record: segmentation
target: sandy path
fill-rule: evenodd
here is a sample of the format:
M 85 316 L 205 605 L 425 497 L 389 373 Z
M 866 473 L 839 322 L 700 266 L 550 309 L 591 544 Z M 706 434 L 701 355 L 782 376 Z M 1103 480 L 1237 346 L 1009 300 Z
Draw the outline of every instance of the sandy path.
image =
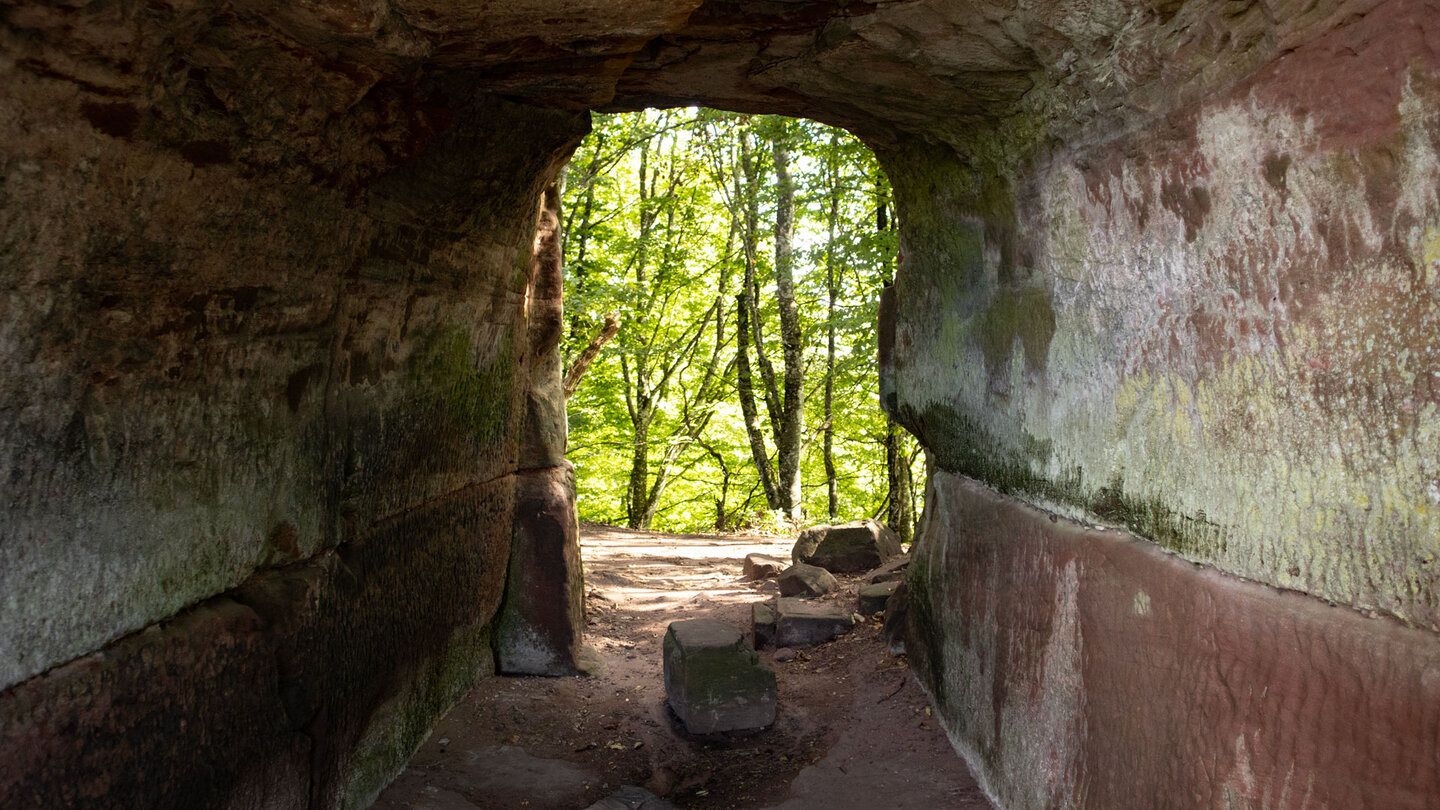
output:
M 788 560 L 789 537 L 672 535 L 587 525 L 581 531 L 587 574 L 588 640 L 608 665 L 603 675 L 585 678 L 486 678 L 441 722 L 406 770 L 374 806 L 380 810 L 579 810 L 626 784 L 643 786 L 688 810 L 723 808 L 806 810 L 992 809 L 930 716 L 927 701 L 902 661 L 886 653 L 877 623 L 865 623 L 848 635 L 784 663 L 773 662 L 773 651 L 761 652 L 777 671 L 780 700 L 775 726 L 750 736 L 689 737 L 679 729 L 664 703 L 660 643 L 669 621 L 709 616 L 748 629 L 751 604 L 775 596 L 775 584 L 746 582 L 739 574 L 744 554 L 757 551 Z M 859 578 L 843 578 L 840 599 L 852 603 Z

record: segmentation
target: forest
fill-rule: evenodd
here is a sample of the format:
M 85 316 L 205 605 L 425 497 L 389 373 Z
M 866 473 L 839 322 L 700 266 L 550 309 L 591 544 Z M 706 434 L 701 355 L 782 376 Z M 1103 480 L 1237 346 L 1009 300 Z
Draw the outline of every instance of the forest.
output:
M 916 516 L 919 446 L 878 406 L 875 327 L 880 291 L 894 276 L 898 239 L 889 184 L 871 151 L 844 130 L 807 121 L 690 108 L 596 116 L 593 130 L 565 170 L 562 223 L 568 329 L 564 347 L 569 420 L 569 456 L 576 466 L 580 519 L 672 531 L 792 530 L 797 525 L 875 517 L 908 540 Z

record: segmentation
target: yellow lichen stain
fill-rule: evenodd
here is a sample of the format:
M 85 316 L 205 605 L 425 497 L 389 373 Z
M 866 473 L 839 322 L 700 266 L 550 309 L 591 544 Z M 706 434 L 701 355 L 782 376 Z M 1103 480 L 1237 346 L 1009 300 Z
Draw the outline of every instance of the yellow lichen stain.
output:
M 1432 228 L 1426 230 L 1423 244 L 1421 270 L 1424 275 L 1424 281 L 1427 285 L 1433 282 L 1440 273 L 1440 228 Z

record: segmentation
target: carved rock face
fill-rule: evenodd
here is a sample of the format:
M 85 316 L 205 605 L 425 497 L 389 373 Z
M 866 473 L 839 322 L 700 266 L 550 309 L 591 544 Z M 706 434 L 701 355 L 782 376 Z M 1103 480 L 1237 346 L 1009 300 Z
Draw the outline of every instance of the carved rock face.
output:
M 1440 276 L 1440 38 L 1428 0 L 1277 0 L 1267 3 L 1160 0 L 793 0 L 581 0 L 351 1 L 158 3 L 8 6 L 0 26 L 0 196 L 0 527 L 0 717 L 19 729 L 38 689 L 61 686 L 119 704 L 150 692 L 93 690 L 80 657 L 283 565 L 332 564 L 335 590 L 369 595 L 266 619 L 296 637 L 345 638 L 357 622 L 381 635 L 356 655 L 402 643 L 414 661 L 369 657 L 325 697 L 344 709 L 316 743 L 335 756 L 309 775 L 316 797 L 378 789 L 406 753 L 381 744 L 400 713 L 415 734 L 486 657 L 512 521 L 467 500 L 478 489 L 514 490 L 513 472 L 564 435 L 527 352 L 536 198 L 583 130 L 585 111 L 690 104 L 806 116 L 851 128 L 877 150 L 896 187 L 905 257 L 887 308 L 885 406 L 924 440 L 940 475 L 963 474 L 1085 519 L 1125 526 L 1196 563 L 1434 630 L 1440 623 L 1436 281 Z M 1130 679 L 1123 662 L 1202 654 L 1163 633 L 1136 639 L 1084 611 L 1103 553 L 1080 554 L 1072 637 L 1052 633 L 1057 649 L 1123 638 L 1124 654 L 1074 656 L 1075 677 L 1049 689 L 1067 669 L 1009 665 L 993 706 L 964 679 L 965 656 L 986 654 L 985 631 L 946 648 L 951 631 L 985 614 L 1028 628 L 1035 588 L 1003 579 L 1017 572 L 1043 583 L 1066 567 L 1063 538 L 1035 520 L 1029 551 L 1003 545 L 1004 520 L 967 547 L 1011 562 L 959 572 L 934 563 L 911 573 L 915 649 L 945 714 L 1014 725 L 991 749 L 984 729 L 950 724 L 1020 796 L 1061 796 L 1083 771 L 1047 764 L 1055 785 L 1025 784 L 1051 750 L 1049 712 L 1141 741 L 1123 753 L 1163 751 L 1106 688 Z M 430 569 L 408 558 L 407 525 L 446 522 L 427 564 L 470 553 L 446 589 L 397 586 L 408 620 L 451 615 L 442 601 L 473 593 L 463 624 L 424 636 L 367 618 L 386 586 Z M 1230 737 L 1193 752 L 1193 762 L 1234 762 L 1235 796 L 1253 800 L 1304 763 L 1256 764 Z M 1432 661 L 1433 633 L 1390 645 L 1372 693 L 1408 697 Z M 1322 646 L 1334 622 L 1284 626 L 1285 606 L 1257 596 L 1234 617 Z M 1351 662 L 1319 658 L 1265 695 L 1298 706 Z M 1299 739 L 1332 746 L 1344 733 L 1212 725 L 1285 752 Z M 1136 584 L 1204 595 L 1208 574 L 1136 566 Z M 937 510 L 921 534 L 932 555 L 968 530 Z M 338 647 L 295 644 L 295 678 L 325 670 Z M 101 754 L 149 721 L 142 711 L 91 742 Z M 249 676 L 252 661 L 195 662 L 222 683 Z M 1226 636 L 1238 660 L 1268 645 L 1266 632 Z M 568 529 L 557 523 L 514 533 L 564 545 Z M 579 609 L 555 612 L 549 625 L 566 645 Z M 993 591 L 1017 604 L 956 609 Z M 1051 694 L 1053 706 L 1005 700 L 1004 695 Z M 1335 777 L 1331 797 L 1357 796 L 1348 777 Z M 155 805 L 138 792 L 113 806 Z M 1375 713 L 1405 719 L 1398 701 Z

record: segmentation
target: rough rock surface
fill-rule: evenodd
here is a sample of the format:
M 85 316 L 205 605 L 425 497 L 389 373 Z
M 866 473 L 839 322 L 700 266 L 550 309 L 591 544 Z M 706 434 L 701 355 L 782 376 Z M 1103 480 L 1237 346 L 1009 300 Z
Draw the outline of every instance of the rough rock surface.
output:
M 776 614 L 772 605 L 765 603 L 758 602 L 752 605 L 752 644 L 757 649 L 761 649 L 772 644 L 774 640 L 776 621 Z
M 567 461 L 561 466 L 516 474 L 516 510 L 505 603 L 498 622 L 496 637 L 496 661 L 501 673 L 519 675 L 576 675 L 583 669 L 581 635 L 584 619 L 584 608 L 573 471 Z
M 1183 795 L 1188 807 L 1230 806 L 1424 808 L 1440 793 L 1434 734 L 1440 723 L 1434 672 L 1440 672 L 1440 651 L 1422 631 L 1197 567 L 1120 532 L 1088 529 L 1050 516 L 953 475 L 936 475 L 929 517 L 912 556 L 909 654 L 966 756 L 988 775 L 989 787 L 1001 806 L 1160 807 Z M 1171 748 L 1168 756 L 1135 756 L 1156 747 Z
M 0 762 L 0 805 L 127 807 L 205 806 L 362 807 L 398 770 L 434 720 L 491 664 L 490 630 L 504 587 L 524 381 L 530 378 L 525 304 L 539 195 L 586 126 L 583 116 L 507 103 L 437 71 L 422 75 L 305 51 L 267 25 L 166 6 L 7 7 L 0 29 L 0 172 L 0 476 L 8 482 L 0 506 Z M 207 653 L 209 624 L 190 617 L 217 598 L 243 602 L 259 623 Z M 265 712 L 281 707 L 280 731 Z
M 855 623 L 853 614 L 849 609 L 834 602 L 819 602 L 801 598 L 783 597 L 777 599 L 775 608 L 776 624 L 774 643 L 779 647 L 806 647 L 824 643 L 852 630 Z
M 819 566 L 833 573 L 861 573 L 874 569 L 902 553 L 900 542 L 892 530 L 871 518 L 846 524 L 814 526 L 801 531 L 792 552 L 793 562 Z
M 663 644 L 664 682 L 670 706 L 690 733 L 699 734 L 763 729 L 774 722 L 777 696 L 775 674 L 745 641 L 740 631 L 729 625 L 712 619 L 694 619 L 672 623 L 667 630 Z
M 778 576 L 788 565 L 780 559 L 759 554 L 747 554 L 743 561 L 742 572 L 747 579 L 755 580 L 768 579 Z
M 365 801 L 380 791 L 424 737 L 427 727 L 405 718 L 438 716 L 464 694 L 476 677 L 493 669 L 488 625 L 499 604 L 508 544 L 503 541 L 512 511 L 510 480 L 502 479 L 388 523 L 363 543 L 348 544 L 304 564 L 257 575 L 226 597 L 210 600 L 166 623 L 128 636 L 100 653 L 67 663 L 0 696 L 0 807 L 157 807 L 222 806 L 234 795 L 262 797 L 275 807 Z
M 838 582 L 830 572 L 817 566 L 802 564 L 797 564 L 788 568 L 777 577 L 781 596 L 822 596 L 835 591 L 838 587 Z
M 1218 659 L 1276 667 L 1283 695 L 1323 695 L 1346 724 L 1308 727 L 1289 703 L 1253 705 L 1261 726 L 1159 700 L 1168 717 L 1203 717 L 1189 757 L 1177 765 L 1146 732 L 1147 714 L 1105 714 L 1106 701 L 1134 684 L 1127 651 L 1099 644 L 1082 658 L 1095 722 L 1056 765 L 1034 731 L 1070 694 L 957 676 L 985 646 L 954 650 L 957 625 L 977 639 L 1034 622 L 971 572 L 915 575 L 913 633 L 956 739 L 978 751 L 995 784 L 1042 805 L 1069 791 L 1078 760 L 1133 757 L 1137 791 L 1188 782 L 1187 763 L 1221 763 L 1238 780 L 1229 794 L 1284 806 L 1312 793 L 1249 775 L 1285 770 L 1264 752 L 1293 751 L 1293 772 L 1317 772 L 1313 796 L 1405 806 L 1419 790 L 1380 761 L 1415 719 L 1440 623 L 1440 385 L 1440 292 L 1440 10 L 1434 0 L 1287 0 L 1217 3 L 1122 0 L 783 2 L 684 0 L 572 4 L 558 17 L 551 3 L 319 2 L 267 8 L 159 3 L 7 4 L 0 26 L 0 480 L 0 693 L 10 745 L 55 751 L 63 766 L 22 774 L 26 795 L 63 796 L 84 761 L 129 762 L 128 716 L 256 752 L 270 739 L 264 721 L 243 741 L 196 697 L 171 701 L 95 662 L 159 638 L 221 594 L 265 594 L 266 628 L 289 657 L 279 673 L 289 711 L 314 712 L 306 805 L 362 804 L 484 658 L 481 649 L 512 527 L 466 494 L 511 486 L 516 470 L 555 470 L 563 426 L 553 388 L 554 263 L 535 262 L 538 201 L 584 127 L 583 109 L 695 103 L 806 115 L 851 127 L 876 148 L 895 186 L 904 258 L 881 309 L 882 403 L 924 442 L 942 490 L 961 474 L 1084 521 L 1123 527 L 1195 564 L 1120 570 L 1141 590 L 1234 600 L 1241 629 L 1206 647 L 1182 632 L 1145 639 L 1154 660 L 1173 660 L 1205 687 Z M 211 748 L 175 748 L 171 786 L 119 777 L 86 789 L 117 806 L 161 806 L 189 771 L 211 774 L 216 804 L 252 802 L 258 783 L 212 770 Z M 21 702 L 63 675 L 78 718 L 135 703 L 79 749 L 35 730 L 47 703 Z M 1268 656 L 1291 626 L 1240 578 L 1315 597 L 1293 632 L 1308 675 Z M 1011 560 L 1036 581 L 1071 576 L 1066 529 Z M 264 662 L 182 655 L 175 664 L 235 684 L 264 669 Z M 1001 547 L 1009 526 L 987 521 L 985 537 L 936 517 L 926 542 Z M 1402 646 L 1353 635 L 1367 613 L 1416 627 Z M 1358 736 L 1370 773 L 1312 765 Z M 1357 675 L 1330 642 L 1382 656 L 1386 666 Z M 442 589 L 423 585 L 438 560 L 474 555 Z M 1377 697 L 1364 717 L 1344 712 L 1356 677 Z M 458 603 L 463 617 L 414 636 L 411 631 Z M 1131 797 L 1096 788 L 1088 807 L 1125 806 Z M 1076 620 L 1096 639 L 1114 604 Z M 399 619 L 372 608 L 385 581 Z M 1228 796 L 1201 790 L 1194 805 L 1224 806 Z M 1434 737 L 1392 759 L 1434 753 Z M 354 680 L 327 669 L 357 663 Z
M 901 583 L 897 580 L 889 580 L 884 582 L 874 583 L 864 586 L 859 590 L 857 612 L 863 616 L 869 616 L 885 610 L 888 601 L 895 592 Z
M 909 608 L 909 592 L 907 583 L 903 579 L 888 598 L 885 607 L 883 630 L 891 655 L 906 655 L 907 635 L 910 627 Z
M 870 584 L 903 580 L 909 565 L 910 559 L 908 554 L 894 558 L 868 574 L 865 581 Z
M 893 412 L 923 440 L 937 465 L 1089 522 L 1126 528 L 1198 563 L 1436 630 L 1440 625 L 1440 483 L 1440 401 L 1434 368 L 1440 353 L 1440 121 L 1433 113 L 1440 89 L 1440 35 L 1431 1 L 1369 3 L 1354 22 L 1303 40 L 1238 83 L 1215 85 L 1202 97 L 1177 96 L 1149 126 L 1118 128 L 1103 138 L 1054 143 L 1024 159 L 983 170 L 952 152 L 910 146 L 885 160 L 903 211 L 904 264 L 894 286 Z M 1295 35 L 1323 10 L 1318 6 L 1268 35 L 1273 42 Z M 936 195 L 936 187 L 969 188 L 968 197 Z M 1017 136 L 1001 128 L 994 147 Z

